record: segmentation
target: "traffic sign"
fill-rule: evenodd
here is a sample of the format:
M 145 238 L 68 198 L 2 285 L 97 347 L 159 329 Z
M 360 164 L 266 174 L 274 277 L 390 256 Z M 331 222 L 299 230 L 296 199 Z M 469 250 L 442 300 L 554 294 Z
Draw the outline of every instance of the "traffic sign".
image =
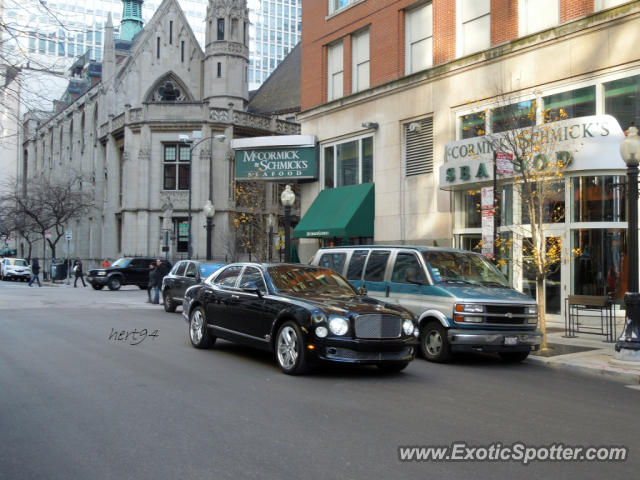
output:
M 52 235 L 51 232 L 45 232 L 44 236 L 46 239 L 50 239 Z
M 65 239 L 68 240 L 72 240 L 72 232 L 73 231 L 69 230 L 65 232 Z

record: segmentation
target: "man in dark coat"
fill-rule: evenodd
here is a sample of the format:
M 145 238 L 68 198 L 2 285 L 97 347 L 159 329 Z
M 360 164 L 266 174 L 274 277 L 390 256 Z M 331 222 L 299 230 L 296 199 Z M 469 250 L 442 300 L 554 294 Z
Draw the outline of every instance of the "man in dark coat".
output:
M 37 280 L 38 286 L 41 287 L 42 286 L 39 279 L 40 266 L 37 258 L 33 258 L 32 262 L 31 263 L 31 268 L 33 276 L 29 283 L 29 287 L 31 287 L 33 283 L 33 282 Z
M 169 273 L 170 269 L 170 265 L 162 261 L 159 257 L 156 261 L 155 276 L 155 294 L 154 299 L 152 303 L 159 304 L 159 299 L 160 291 L 162 287 L 162 281 L 165 276 Z
M 155 263 L 150 263 L 149 266 L 149 271 L 148 284 L 147 288 L 148 298 L 147 303 L 152 303 L 152 298 L 151 293 L 152 289 L 156 286 L 156 268 Z

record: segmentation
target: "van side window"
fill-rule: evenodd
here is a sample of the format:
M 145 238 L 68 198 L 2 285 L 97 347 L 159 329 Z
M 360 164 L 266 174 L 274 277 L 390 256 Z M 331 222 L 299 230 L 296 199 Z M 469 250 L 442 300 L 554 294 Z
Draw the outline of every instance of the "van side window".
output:
M 384 280 L 385 269 L 390 253 L 389 251 L 372 251 L 372 252 L 367 263 L 365 274 L 365 281 L 380 282 Z
M 424 276 L 422 268 L 415 255 L 411 253 L 401 253 L 403 252 L 397 254 L 391 277 L 391 282 L 400 283 L 409 283 L 406 279 L 408 272 L 412 272 L 418 280 L 424 281 Z
M 330 269 L 338 273 L 342 274 L 344 266 L 346 259 L 346 253 L 325 253 L 320 257 L 319 262 L 319 266 Z
M 366 258 L 368 254 L 368 250 L 357 250 L 353 252 L 347 271 L 347 280 L 360 280 L 361 278 L 364 265 Z

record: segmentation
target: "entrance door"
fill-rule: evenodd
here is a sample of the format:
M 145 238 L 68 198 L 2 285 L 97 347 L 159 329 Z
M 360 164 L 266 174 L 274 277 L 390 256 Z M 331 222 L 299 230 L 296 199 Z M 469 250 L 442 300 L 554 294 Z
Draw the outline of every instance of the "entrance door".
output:
M 548 267 L 548 272 L 544 282 L 546 301 L 546 313 L 551 314 L 560 315 L 562 306 L 561 272 L 562 260 L 562 235 L 546 236 L 546 243 L 547 261 L 557 260 Z M 526 261 L 527 258 L 532 259 L 533 254 L 523 245 L 523 292 L 528 294 L 535 299 L 537 294 L 536 289 L 535 267 L 532 263 Z

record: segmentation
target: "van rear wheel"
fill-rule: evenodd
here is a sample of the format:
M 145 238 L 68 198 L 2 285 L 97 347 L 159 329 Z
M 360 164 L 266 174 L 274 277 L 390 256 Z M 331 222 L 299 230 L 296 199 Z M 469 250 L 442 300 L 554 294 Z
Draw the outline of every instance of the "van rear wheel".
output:
M 446 363 L 450 361 L 452 357 L 451 351 L 446 329 L 438 322 L 432 321 L 421 328 L 420 337 L 420 346 L 421 352 L 425 359 L 433 362 L 442 363 Z

